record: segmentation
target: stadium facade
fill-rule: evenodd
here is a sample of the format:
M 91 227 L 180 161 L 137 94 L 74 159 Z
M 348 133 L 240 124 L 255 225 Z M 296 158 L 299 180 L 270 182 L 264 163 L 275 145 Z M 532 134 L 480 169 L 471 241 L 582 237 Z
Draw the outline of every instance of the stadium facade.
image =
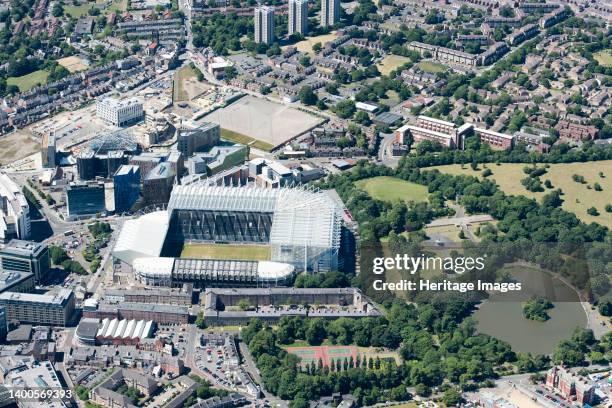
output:
M 287 188 L 269 189 L 253 185 L 239 187 L 210 185 L 201 182 L 188 185 L 175 186 L 166 211 L 157 211 L 125 222 L 113 251 L 114 257 L 132 266 L 137 277 L 146 284 L 167 286 L 190 282 L 197 286 L 209 285 L 224 286 L 266 286 L 285 283 L 299 271 L 320 272 L 338 269 L 342 222 L 342 209 L 326 192 L 303 188 Z M 266 244 L 270 246 L 270 261 L 176 259 L 161 256 L 164 245 L 177 246 L 186 243 Z

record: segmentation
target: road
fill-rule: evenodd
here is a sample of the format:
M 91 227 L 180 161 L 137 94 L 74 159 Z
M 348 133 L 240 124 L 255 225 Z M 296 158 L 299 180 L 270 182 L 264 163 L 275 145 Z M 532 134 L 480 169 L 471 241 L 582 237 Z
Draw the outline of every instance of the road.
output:
M 378 160 L 382 162 L 385 165 L 392 168 L 396 168 L 399 162 L 399 158 L 393 156 L 392 151 L 393 143 L 395 140 L 394 134 L 381 134 L 382 140 L 381 138 L 380 146 L 378 154 Z

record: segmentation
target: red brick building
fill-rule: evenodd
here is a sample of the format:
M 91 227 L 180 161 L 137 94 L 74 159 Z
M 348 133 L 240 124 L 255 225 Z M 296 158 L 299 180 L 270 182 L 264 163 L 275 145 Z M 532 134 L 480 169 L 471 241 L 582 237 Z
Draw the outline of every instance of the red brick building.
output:
M 555 128 L 558 131 L 561 138 L 577 141 L 591 140 L 597 138 L 598 133 L 598 129 L 594 126 L 583 125 L 570 122 L 568 121 L 562 120 L 558 122 Z
M 560 366 L 555 366 L 548 371 L 546 379 L 546 386 L 568 400 L 576 401 L 583 406 L 586 404 L 592 404 L 595 396 L 595 387 L 584 377 L 578 375 Z

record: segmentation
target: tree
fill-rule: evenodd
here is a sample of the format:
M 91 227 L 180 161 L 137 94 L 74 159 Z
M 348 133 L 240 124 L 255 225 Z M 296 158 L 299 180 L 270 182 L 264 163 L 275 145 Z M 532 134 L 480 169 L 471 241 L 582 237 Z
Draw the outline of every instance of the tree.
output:
M 594 207 L 591 207 L 587 209 L 587 214 L 591 215 L 592 216 L 598 216 L 599 214 L 598 210 Z
M 320 318 L 316 318 L 309 321 L 305 332 L 305 336 L 307 341 L 310 345 L 320 345 L 325 338 L 326 334 L 325 321 Z
M 316 42 L 318 43 L 313 44 L 312 49 L 315 53 L 321 52 L 322 46 L 321 42 Z
M 248 299 L 240 299 L 238 303 L 238 307 L 243 311 L 245 311 L 249 309 L 251 305 Z
M 67 252 L 62 248 L 54 245 L 53 245 L 49 247 L 49 251 L 51 256 L 51 260 L 53 265 L 61 265 L 64 261 L 69 259 Z
M 300 90 L 298 94 L 300 101 L 305 105 L 313 105 L 317 103 L 318 98 L 316 94 L 315 94 L 310 86 L 303 86 Z
M 195 321 L 195 325 L 200 329 L 204 329 L 206 327 L 204 319 L 204 315 L 203 311 L 200 311 Z
M 332 107 L 332 111 L 341 118 L 346 119 L 352 116 L 356 110 L 354 101 L 350 100 L 339 101 L 335 106 Z
M 445 405 L 449 407 L 452 406 L 457 406 L 463 402 L 463 399 L 461 393 L 458 389 L 454 388 L 450 388 L 444 392 L 443 397 L 442 399 Z
M 225 75 L 228 80 L 234 79 L 237 75 L 237 69 L 233 66 L 228 66 L 225 70 Z
M 363 111 L 359 111 L 355 114 L 354 119 L 355 121 L 365 126 L 370 126 L 371 122 L 369 115 L 365 112 Z

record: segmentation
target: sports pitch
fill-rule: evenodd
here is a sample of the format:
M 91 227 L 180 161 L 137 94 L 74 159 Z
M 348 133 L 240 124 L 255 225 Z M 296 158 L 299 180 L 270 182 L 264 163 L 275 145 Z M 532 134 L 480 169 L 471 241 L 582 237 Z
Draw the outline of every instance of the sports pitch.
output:
M 336 345 L 332 346 L 294 346 L 286 348 L 286 351 L 299 357 L 302 365 L 311 364 L 317 364 L 320 359 L 324 366 L 329 366 L 339 360 L 343 363 L 345 359 L 349 361 L 352 356 L 353 361 L 362 360 L 364 355 L 368 361 L 369 357 L 394 360 L 398 365 L 400 361 L 399 355 L 395 352 L 391 351 L 384 351 L 370 347 L 359 347 L 352 345 Z
M 301 134 L 315 127 L 324 121 L 320 118 L 282 104 L 268 101 L 248 95 L 221 109 L 215 111 L 205 116 L 203 120 L 219 124 L 224 129 L 264 142 L 268 145 L 276 147 Z
M 270 260 L 270 247 L 266 245 L 250 245 L 228 244 L 185 244 L 180 254 L 180 258 L 207 259 L 234 260 Z
M 360 180 L 355 183 L 357 187 L 366 191 L 372 198 L 384 201 L 391 202 L 397 200 L 420 202 L 427 200 L 428 194 L 427 187 L 406 181 L 395 177 L 383 176 L 376 177 Z

